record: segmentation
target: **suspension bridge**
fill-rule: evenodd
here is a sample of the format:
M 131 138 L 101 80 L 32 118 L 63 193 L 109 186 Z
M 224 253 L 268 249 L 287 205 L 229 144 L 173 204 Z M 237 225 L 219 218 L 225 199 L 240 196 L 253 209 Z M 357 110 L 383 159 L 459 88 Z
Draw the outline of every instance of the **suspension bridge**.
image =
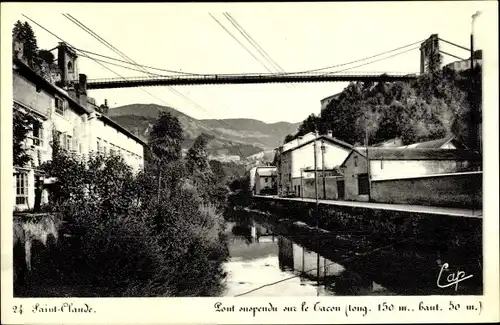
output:
M 334 81 L 338 82 L 359 81 L 365 82 L 376 81 L 406 81 L 415 79 L 419 76 L 416 74 L 396 74 L 360 72 L 352 72 L 350 73 L 311 73 L 298 75 L 280 74 L 242 74 L 220 75 L 207 75 L 193 76 L 179 75 L 152 77 L 137 77 L 119 78 L 93 79 L 87 80 L 87 89 L 99 89 L 122 88 L 149 86 L 155 86 L 196 85 L 229 84 L 297 83 L 312 82 L 323 82 Z

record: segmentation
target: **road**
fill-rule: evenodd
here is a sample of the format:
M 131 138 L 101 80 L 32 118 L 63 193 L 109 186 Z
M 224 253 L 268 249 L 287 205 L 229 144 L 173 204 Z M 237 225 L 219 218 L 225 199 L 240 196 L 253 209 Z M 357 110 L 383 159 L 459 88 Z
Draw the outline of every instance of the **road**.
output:
M 482 209 L 468 209 L 462 208 L 440 207 L 415 205 L 397 204 L 376 203 L 370 202 L 347 201 L 335 200 L 317 200 L 321 204 L 343 206 L 357 208 L 363 208 L 393 211 L 399 211 L 416 213 L 451 216 L 458 217 L 479 218 L 483 217 Z M 285 198 L 277 196 L 271 196 L 253 195 L 256 197 L 267 199 L 298 201 L 314 203 L 316 199 L 308 198 Z

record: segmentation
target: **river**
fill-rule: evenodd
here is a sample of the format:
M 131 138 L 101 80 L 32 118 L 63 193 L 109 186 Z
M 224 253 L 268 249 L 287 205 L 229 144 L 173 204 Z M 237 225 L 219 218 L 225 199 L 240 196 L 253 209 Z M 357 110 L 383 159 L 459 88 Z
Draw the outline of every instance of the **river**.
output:
M 321 230 L 313 229 L 304 224 L 298 225 L 308 231 L 299 233 L 281 224 L 271 223 L 264 219 L 249 216 L 238 221 L 227 222 L 226 232 L 230 257 L 224 266 L 227 275 L 225 296 L 342 296 L 361 295 L 365 296 L 382 295 L 482 294 L 482 283 L 475 281 L 460 285 L 460 290 L 438 288 L 436 284 L 437 277 L 444 263 L 442 254 L 438 251 L 421 248 L 416 249 L 414 245 L 399 245 L 377 255 L 364 257 L 362 252 L 353 243 L 346 253 L 345 246 L 335 244 L 328 237 L 338 237 Z M 319 242 L 313 242 L 315 237 L 321 238 Z M 476 278 L 482 278 L 480 274 L 476 274 Z M 313 235 L 320 231 L 321 236 Z M 454 258 L 446 254 L 446 258 Z

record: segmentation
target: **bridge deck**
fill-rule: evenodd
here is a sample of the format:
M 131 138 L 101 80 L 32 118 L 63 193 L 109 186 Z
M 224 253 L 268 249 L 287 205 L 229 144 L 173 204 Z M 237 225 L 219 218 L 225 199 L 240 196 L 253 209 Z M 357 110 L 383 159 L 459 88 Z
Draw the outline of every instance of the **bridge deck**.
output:
M 416 74 L 383 74 L 355 73 L 346 74 L 332 73 L 322 73 L 320 74 L 253 74 L 231 75 L 181 75 L 150 77 L 136 77 L 124 79 L 117 78 L 105 79 L 89 79 L 87 82 L 87 89 L 98 89 L 121 88 L 148 86 L 164 86 L 187 85 L 231 84 L 251 84 L 274 83 L 293 83 L 316 82 L 341 82 L 360 81 L 365 82 L 388 81 L 406 81 L 418 78 Z
M 318 200 L 320 204 L 343 206 L 357 208 L 379 209 L 382 210 L 404 212 L 451 216 L 456 217 L 481 218 L 483 217 L 483 212 L 479 209 L 469 209 L 445 207 L 439 207 L 415 205 L 391 204 L 367 202 L 332 200 Z M 286 198 L 275 196 L 269 196 L 255 195 L 254 197 L 277 200 L 281 200 L 298 201 L 314 203 L 316 199 L 306 198 Z

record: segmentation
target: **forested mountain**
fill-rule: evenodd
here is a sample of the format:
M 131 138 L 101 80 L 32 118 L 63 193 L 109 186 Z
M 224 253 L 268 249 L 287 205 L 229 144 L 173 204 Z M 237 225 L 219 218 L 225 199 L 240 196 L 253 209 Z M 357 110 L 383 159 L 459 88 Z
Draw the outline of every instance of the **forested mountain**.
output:
M 182 144 L 183 149 L 189 149 L 197 136 L 203 133 L 208 134 L 214 137 L 208 144 L 208 149 L 211 155 L 218 156 L 238 156 L 242 159 L 261 152 L 275 148 L 285 135 L 297 131 L 298 123 L 281 122 L 268 124 L 258 120 L 248 119 L 224 119 L 220 120 L 210 119 L 199 120 L 180 112 L 173 108 L 154 104 L 131 104 L 119 107 L 111 108 L 108 113 L 111 118 L 134 133 L 147 139 L 151 127 L 157 118 L 160 112 L 168 112 L 179 120 L 182 126 L 185 139 Z

